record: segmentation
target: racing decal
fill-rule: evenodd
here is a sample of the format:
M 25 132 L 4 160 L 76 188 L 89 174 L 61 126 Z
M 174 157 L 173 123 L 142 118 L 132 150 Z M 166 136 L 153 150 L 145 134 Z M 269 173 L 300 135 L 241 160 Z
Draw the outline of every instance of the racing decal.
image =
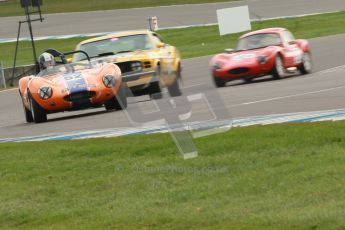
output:
M 72 106 L 73 107 L 79 107 L 90 106 L 91 102 L 89 98 L 87 97 L 83 97 L 82 94 L 88 92 L 88 84 L 86 80 L 84 75 L 81 73 L 75 72 L 77 73 L 71 73 L 63 75 L 63 78 L 66 83 L 69 94 L 71 98 Z
M 87 89 L 87 83 L 82 73 L 73 73 L 71 74 L 67 74 L 63 76 L 64 79 L 67 84 L 67 87 L 71 94 L 80 92 L 88 90 Z

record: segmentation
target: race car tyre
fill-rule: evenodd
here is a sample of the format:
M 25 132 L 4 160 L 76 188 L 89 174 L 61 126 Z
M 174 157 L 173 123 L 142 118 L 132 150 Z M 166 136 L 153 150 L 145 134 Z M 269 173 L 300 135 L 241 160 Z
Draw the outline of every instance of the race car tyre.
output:
M 161 99 L 163 96 L 161 88 L 159 81 L 155 82 L 152 82 L 147 90 L 148 94 L 149 94 L 151 99 Z M 156 71 L 156 75 L 158 75 L 160 79 L 160 73 L 161 70 L 160 65 L 157 65 Z
M 275 59 L 275 61 L 274 66 L 272 71 L 272 75 L 274 79 L 278 79 L 282 78 L 285 74 L 285 69 L 283 63 L 282 57 L 279 55 L 277 55 Z
M 311 72 L 312 70 L 312 61 L 311 54 L 309 52 L 305 52 L 303 55 L 302 62 L 301 66 L 298 68 L 302 75 L 307 74 Z
M 23 103 L 23 108 L 26 120 L 26 122 L 30 123 L 34 121 L 32 115 L 31 111 L 27 109 L 24 105 Z
M 179 82 L 182 81 L 181 72 L 182 71 L 180 66 L 180 64 L 176 73 L 176 78 L 173 84 L 167 87 L 168 89 L 169 95 L 172 97 L 177 97 L 182 95 L 182 93 L 181 91 Z
M 251 83 L 253 79 L 254 78 L 248 77 L 246 78 L 244 78 L 245 83 Z
M 105 103 L 105 106 L 106 110 L 112 110 L 116 109 L 117 110 L 121 110 L 126 109 L 128 104 L 127 102 L 126 89 L 126 85 L 123 83 L 122 83 L 119 90 L 115 96 L 110 100 Z
M 31 115 L 35 123 L 39 123 L 46 122 L 47 120 L 47 113 L 34 99 L 29 92 L 29 97 L 31 108 Z
M 26 121 L 26 122 L 30 123 L 33 122 L 33 118 L 30 110 L 28 110 L 25 106 L 23 101 L 22 103 L 23 109 Z M 20 91 L 19 92 L 19 93 L 22 98 L 22 95 Z
M 224 87 L 226 83 L 226 81 L 225 81 L 221 78 L 220 78 L 213 76 L 214 83 L 217 88 L 222 87 Z
M 182 93 L 180 89 L 179 82 L 179 78 L 176 78 L 176 79 L 173 84 L 167 87 L 168 89 L 168 91 L 171 97 L 175 97 L 183 95 L 182 94 Z
M 149 94 L 151 99 L 161 99 L 163 96 L 159 82 L 158 81 L 156 82 L 152 82 L 149 87 L 148 90 L 148 94 Z

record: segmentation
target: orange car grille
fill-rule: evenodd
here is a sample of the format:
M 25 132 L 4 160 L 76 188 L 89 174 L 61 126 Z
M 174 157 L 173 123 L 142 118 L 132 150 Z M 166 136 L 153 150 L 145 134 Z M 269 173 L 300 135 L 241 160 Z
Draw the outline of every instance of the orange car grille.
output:
M 75 93 L 65 96 L 64 99 L 66 101 L 72 102 L 84 99 L 86 99 L 94 97 L 96 94 L 95 92 L 91 91 L 85 91 L 81 92 Z

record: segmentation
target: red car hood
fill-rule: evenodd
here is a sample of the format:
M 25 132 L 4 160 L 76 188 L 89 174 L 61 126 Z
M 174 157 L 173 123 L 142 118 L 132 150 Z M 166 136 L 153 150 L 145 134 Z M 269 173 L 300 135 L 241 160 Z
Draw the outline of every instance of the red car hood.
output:
M 256 61 L 259 56 L 269 56 L 278 48 L 273 46 L 262 48 L 242 51 L 238 51 L 230 54 L 226 53 L 219 54 L 213 57 L 210 63 L 211 65 L 212 66 L 216 64 L 216 63 L 221 64 L 227 64 L 231 63 L 235 65 L 237 65 L 240 63 L 250 63 Z

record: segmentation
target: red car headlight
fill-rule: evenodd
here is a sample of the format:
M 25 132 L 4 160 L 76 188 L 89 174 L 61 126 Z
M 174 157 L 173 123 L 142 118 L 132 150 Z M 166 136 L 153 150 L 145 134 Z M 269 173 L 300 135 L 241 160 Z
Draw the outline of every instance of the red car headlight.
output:
M 214 70 L 218 70 L 222 69 L 223 64 L 219 62 L 216 62 L 213 66 Z
M 268 57 L 265 55 L 262 55 L 258 56 L 258 62 L 261 64 L 266 64 L 268 61 Z

